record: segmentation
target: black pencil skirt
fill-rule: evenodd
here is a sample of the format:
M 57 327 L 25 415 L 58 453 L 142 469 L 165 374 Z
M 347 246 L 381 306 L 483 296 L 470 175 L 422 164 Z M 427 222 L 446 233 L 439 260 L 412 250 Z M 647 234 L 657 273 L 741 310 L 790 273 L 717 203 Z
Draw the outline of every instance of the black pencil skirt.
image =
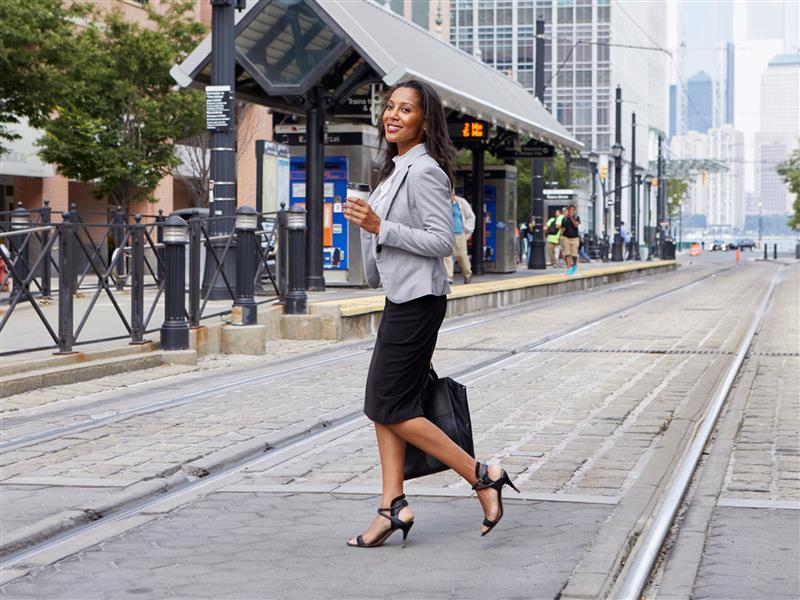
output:
M 447 303 L 446 296 L 429 295 L 403 303 L 397 304 L 387 299 L 378 332 L 367 379 L 364 412 L 369 419 L 379 424 L 392 424 L 423 415 L 421 403 L 421 392 L 426 381 L 439 330 L 445 315 Z

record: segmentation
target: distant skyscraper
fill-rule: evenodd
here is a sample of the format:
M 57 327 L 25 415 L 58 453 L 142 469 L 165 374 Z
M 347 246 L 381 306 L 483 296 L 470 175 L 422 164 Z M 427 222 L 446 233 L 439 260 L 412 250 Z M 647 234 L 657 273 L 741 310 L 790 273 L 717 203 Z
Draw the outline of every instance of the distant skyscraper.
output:
M 724 81 L 724 116 L 723 123 L 734 125 L 734 107 L 735 85 L 735 46 L 731 43 L 725 44 L 723 81 Z
M 777 165 L 786 160 L 790 152 L 799 145 L 800 133 L 800 54 L 788 54 L 774 57 L 770 62 L 762 78 L 761 91 L 760 131 L 755 135 L 756 181 L 756 192 L 765 214 L 784 214 L 790 210 L 791 198 L 786 184 L 776 172 Z
M 687 103 L 686 126 L 687 131 L 693 131 L 704 133 L 708 131 L 713 125 L 713 85 L 711 77 L 704 71 L 700 71 L 690 78 L 687 83 Z
M 669 87 L 669 138 L 671 139 L 677 134 L 679 107 L 678 85 L 672 83 Z

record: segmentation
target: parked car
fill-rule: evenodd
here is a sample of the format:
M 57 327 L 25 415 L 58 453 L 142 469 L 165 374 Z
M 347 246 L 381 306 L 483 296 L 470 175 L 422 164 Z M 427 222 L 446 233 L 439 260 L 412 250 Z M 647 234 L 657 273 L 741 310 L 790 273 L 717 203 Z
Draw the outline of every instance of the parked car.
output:
M 726 251 L 728 248 L 728 243 L 722 240 L 713 240 L 711 247 L 711 251 Z
M 755 249 L 756 245 L 755 241 L 751 239 L 741 239 L 738 243 L 739 248 L 743 250 L 748 248 L 751 252 Z
M 739 248 L 740 247 L 738 241 L 734 240 L 732 241 L 727 242 L 727 250 L 735 250 Z

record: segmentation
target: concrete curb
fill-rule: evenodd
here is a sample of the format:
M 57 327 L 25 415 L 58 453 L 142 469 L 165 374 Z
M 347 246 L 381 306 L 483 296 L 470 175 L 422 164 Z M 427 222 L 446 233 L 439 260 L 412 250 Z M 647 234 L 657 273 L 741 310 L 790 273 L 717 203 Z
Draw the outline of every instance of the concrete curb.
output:
M 132 355 L 124 355 L 43 368 L 43 369 L 23 371 L 13 375 L 3 376 L 0 386 L 0 398 L 22 393 L 47 387 L 77 383 L 106 376 L 156 367 L 165 364 L 181 364 L 194 365 L 197 361 L 196 351 L 191 350 L 185 351 L 152 351 L 144 353 L 140 352 Z

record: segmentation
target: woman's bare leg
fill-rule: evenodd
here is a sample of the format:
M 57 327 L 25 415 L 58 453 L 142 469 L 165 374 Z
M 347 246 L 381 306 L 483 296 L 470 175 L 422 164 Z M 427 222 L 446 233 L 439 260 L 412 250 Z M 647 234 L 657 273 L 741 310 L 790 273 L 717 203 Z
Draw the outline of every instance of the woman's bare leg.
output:
M 440 429 L 433 423 L 422 416 L 386 426 L 401 438 L 434 457 L 455 471 L 471 485 L 476 482 L 475 467 L 476 461 L 453 441 Z M 500 508 L 497 490 L 490 488 L 476 491 L 486 517 L 494 521 L 499 514 Z M 496 479 L 500 477 L 503 469 L 496 465 L 489 465 L 489 477 Z
M 395 433 L 387 426 L 375 423 L 376 434 L 381 463 L 382 481 L 382 490 L 381 507 L 388 508 L 393 500 L 403 494 L 404 470 L 404 458 L 406 441 Z M 388 528 L 390 523 L 386 518 L 376 515 L 368 529 L 362 534 L 364 541 L 368 543 L 376 539 Z M 399 517 L 405 521 L 413 520 L 413 514 L 408 506 L 400 510 Z M 350 543 L 356 543 L 355 537 Z

